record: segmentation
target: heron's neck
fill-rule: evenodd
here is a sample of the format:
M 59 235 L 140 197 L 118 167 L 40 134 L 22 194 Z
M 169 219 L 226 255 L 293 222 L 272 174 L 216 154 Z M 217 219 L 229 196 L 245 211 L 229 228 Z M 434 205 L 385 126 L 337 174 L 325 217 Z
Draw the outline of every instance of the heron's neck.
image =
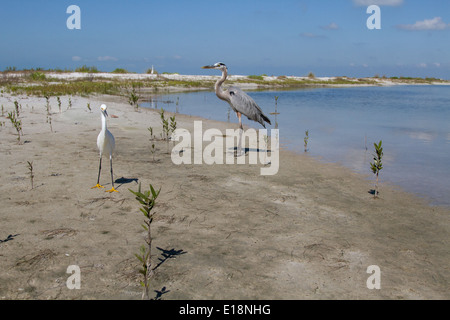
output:
M 225 68 L 222 72 L 222 76 L 215 84 L 215 92 L 218 98 L 219 98 L 223 100 L 228 101 L 227 96 L 224 92 L 221 87 L 223 83 L 224 83 L 227 77 L 227 69 Z

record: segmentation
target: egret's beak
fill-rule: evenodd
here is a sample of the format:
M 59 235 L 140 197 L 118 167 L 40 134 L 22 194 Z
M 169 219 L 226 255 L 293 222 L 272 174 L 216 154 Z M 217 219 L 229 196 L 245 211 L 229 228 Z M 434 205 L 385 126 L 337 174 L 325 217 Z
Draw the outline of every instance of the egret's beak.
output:
M 213 69 L 216 67 L 214 65 L 211 65 L 207 66 L 203 66 L 202 69 Z
M 105 110 L 101 110 L 103 114 L 104 113 L 105 116 L 108 117 L 108 113 L 107 113 L 106 109 Z

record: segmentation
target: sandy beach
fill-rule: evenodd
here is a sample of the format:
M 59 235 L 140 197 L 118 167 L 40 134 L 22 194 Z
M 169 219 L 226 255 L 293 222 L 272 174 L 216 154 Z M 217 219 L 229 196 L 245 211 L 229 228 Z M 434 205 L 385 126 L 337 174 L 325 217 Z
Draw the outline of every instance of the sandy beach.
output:
M 61 97 L 61 113 L 55 97 L 51 97 L 51 128 L 48 122 L 45 98 L 3 93 L 0 100 L 5 109 L 0 130 L 0 178 L 0 299 L 141 299 L 139 263 L 135 255 L 144 243 L 145 233 L 141 226 L 144 218 L 133 195 L 128 189 L 137 190 L 139 182 L 145 191 L 150 184 L 161 191 L 155 210 L 155 219 L 152 225 L 154 274 L 150 286 L 152 299 L 450 299 L 450 273 L 450 209 L 432 205 L 391 185 L 381 184 L 379 199 L 372 198 L 373 178 L 359 175 L 337 164 L 322 163 L 306 155 L 280 150 L 279 172 L 272 176 L 260 176 L 261 164 L 225 165 L 174 165 L 165 141 L 150 141 L 149 127 L 153 127 L 155 136 L 159 138 L 162 128 L 157 110 L 140 108 L 136 111 L 124 97 L 101 95 L 71 97 L 71 108 L 66 95 Z M 96 184 L 98 168 L 97 136 L 101 127 L 99 107 L 104 102 L 108 107 L 108 127 L 117 140 L 113 163 L 115 184 L 119 192 L 111 194 L 99 189 L 90 189 Z M 23 134 L 20 145 L 6 113 L 13 110 L 16 99 L 21 106 L 19 118 L 22 122 Z M 66 285 L 69 265 L 78 265 L 81 271 L 81 288 L 70 290 Z M 372 265 L 380 266 L 381 289 L 367 289 L 367 268 Z M 237 122 L 230 123 L 203 120 L 203 128 L 237 129 Z M 192 130 L 195 117 L 176 114 L 177 127 Z M 107 189 L 111 186 L 108 160 L 104 157 L 101 182 Z M 26 161 L 33 161 L 34 185 L 32 190 Z M 151 151 L 153 142 L 157 148 L 153 156 Z

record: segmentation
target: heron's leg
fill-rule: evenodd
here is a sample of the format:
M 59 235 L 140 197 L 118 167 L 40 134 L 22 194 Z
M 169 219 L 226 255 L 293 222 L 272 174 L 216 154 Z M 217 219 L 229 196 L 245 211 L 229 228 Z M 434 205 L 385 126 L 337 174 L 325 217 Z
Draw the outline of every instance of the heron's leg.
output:
M 101 169 L 102 157 L 100 154 L 99 166 L 98 177 L 97 185 L 91 188 L 91 189 L 96 188 L 105 188 L 99 184 L 100 180 Z
M 106 191 L 106 192 L 110 192 L 110 193 L 114 192 L 118 192 L 114 187 L 113 171 L 112 160 L 112 155 L 110 155 L 110 165 L 111 173 L 112 187 L 111 189 Z
M 242 139 L 243 129 L 242 120 L 241 118 L 242 114 L 238 112 L 237 111 L 237 115 L 239 120 L 239 139 L 238 146 L 236 154 L 236 156 L 241 156 L 243 152 L 242 151 Z

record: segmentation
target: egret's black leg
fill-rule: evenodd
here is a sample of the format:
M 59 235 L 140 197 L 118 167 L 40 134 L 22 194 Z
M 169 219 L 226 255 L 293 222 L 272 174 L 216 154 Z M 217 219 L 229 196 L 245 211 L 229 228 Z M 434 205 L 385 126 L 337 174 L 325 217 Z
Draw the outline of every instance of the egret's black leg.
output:
M 105 187 L 101 186 L 99 182 L 100 182 L 101 167 L 102 161 L 102 156 L 100 156 L 99 165 L 98 178 L 97 185 L 91 188 L 103 188 Z

